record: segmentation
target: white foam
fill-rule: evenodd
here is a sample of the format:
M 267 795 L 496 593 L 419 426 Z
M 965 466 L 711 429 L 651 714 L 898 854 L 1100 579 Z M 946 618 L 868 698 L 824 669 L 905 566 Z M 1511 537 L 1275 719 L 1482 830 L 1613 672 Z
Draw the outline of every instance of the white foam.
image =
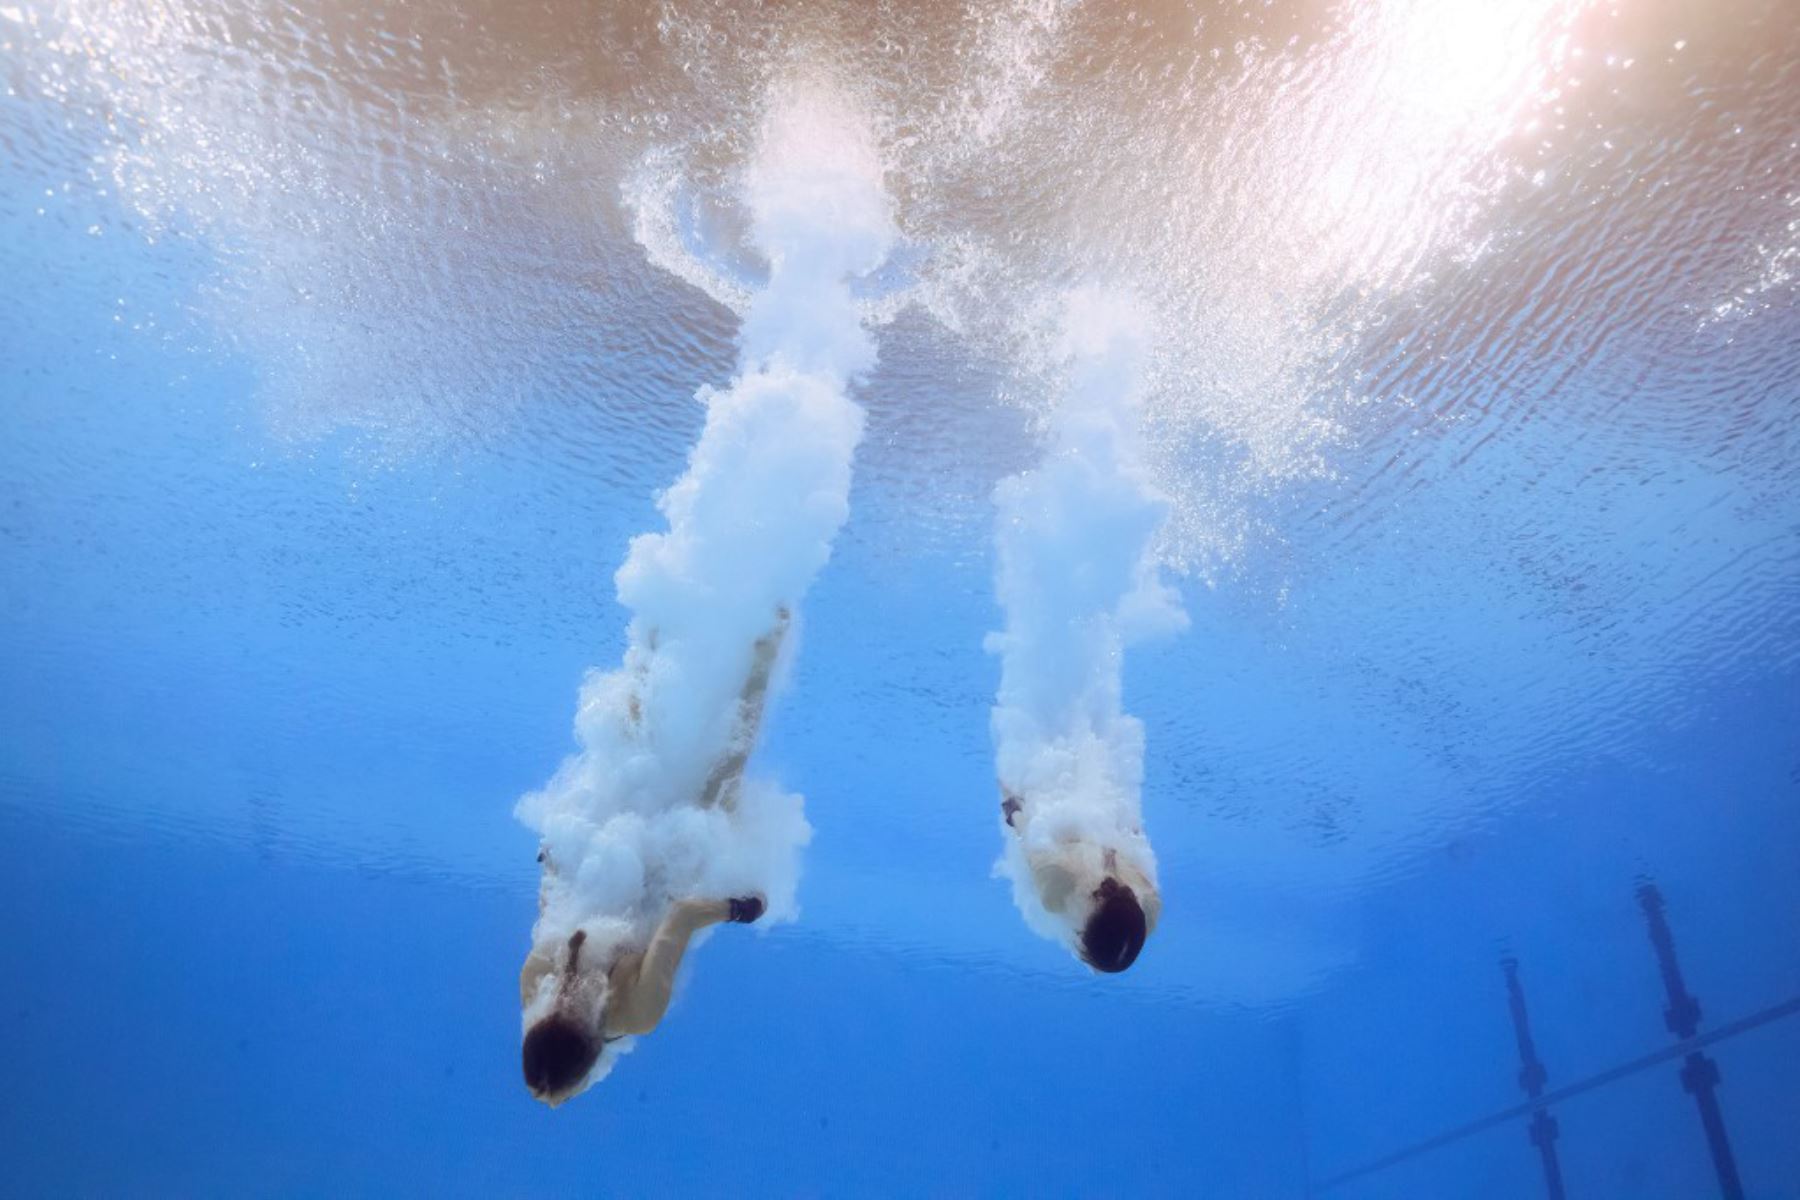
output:
M 565 940 L 577 927 L 589 929 L 595 949 L 646 936 L 670 901 L 684 896 L 765 895 L 770 923 L 796 919 L 800 851 L 811 835 L 800 798 L 767 780 L 747 779 L 733 809 L 698 804 L 710 772 L 729 749 L 756 642 L 774 628 L 779 610 L 795 613 L 847 516 L 853 453 L 863 432 L 863 412 L 847 393 L 848 383 L 875 363 L 875 344 L 858 320 L 844 277 L 879 265 L 894 238 L 877 157 L 853 107 L 828 87 L 811 82 L 772 96 L 759 146 L 743 183 L 758 249 L 772 265 L 769 286 L 751 299 L 743 330 L 739 374 L 727 389 L 701 391 L 708 415 L 684 474 L 658 501 L 668 527 L 636 537 L 615 577 L 619 599 L 631 613 L 626 653 L 618 669 L 592 674 L 582 686 L 575 727 L 579 747 L 544 788 L 521 799 L 517 816 L 540 834 L 554 867 L 534 937 L 539 943 Z M 797 638 L 788 636 L 783 654 L 791 658 Z
M 1012 880 L 1015 899 L 1029 926 L 1044 936 L 1072 944 L 1075 932 L 1066 921 L 1044 910 L 1033 887 L 1026 854 L 1069 842 L 1117 850 L 1155 882 L 1155 857 L 1142 827 L 1140 798 L 1144 748 L 1142 724 L 1123 711 L 1121 677 L 1124 650 L 1141 640 L 1186 627 L 1176 594 L 1161 578 L 1154 544 L 1169 507 L 1145 469 L 1138 425 L 1147 337 L 1142 313 L 1120 297 L 1080 290 L 1067 299 L 1059 350 L 1069 365 L 1067 390 L 1051 419 L 1049 443 L 1040 466 L 997 487 L 997 591 L 1006 626 L 986 643 L 1002 660 L 1002 678 L 992 718 L 999 781 L 1006 791 L 1023 798 L 1029 812 L 1022 837 L 1005 832 L 1006 853 L 996 870 Z

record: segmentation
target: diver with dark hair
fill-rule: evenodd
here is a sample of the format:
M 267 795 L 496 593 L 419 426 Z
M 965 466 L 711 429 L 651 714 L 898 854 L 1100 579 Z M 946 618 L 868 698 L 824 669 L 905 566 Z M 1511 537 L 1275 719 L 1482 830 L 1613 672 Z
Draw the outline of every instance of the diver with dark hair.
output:
M 524 1080 L 535 1097 L 554 1107 L 577 1094 L 608 1042 L 653 1031 L 666 1012 L 677 972 L 693 933 L 721 922 L 754 923 L 766 909 L 759 895 L 722 900 L 680 900 L 671 905 L 645 949 L 616 951 L 610 962 L 583 961 L 587 933 L 580 928 L 568 938 L 560 962 L 534 949 L 521 974 L 521 1005 L 527 1008 L 546 998 L 548 1010 L 529 1026 L 521 1048 Z
M 719 923 L 755 923 L 767 909 L 762 895 L 722 899 L 680 898 L 670 902 L 647 941 L 632 935 L 616 921 L 587 922 L 570 932 L 535 942 L 520 973 L 520 998 L 526 1026 L 522 1047 L 523 1079 L 534 1097 L 554 1107 L 582 1091 L 609 1042 L 653 1031 L 667 1012 L 679 968 L 694 933 Z M 790 621 L 786 607 L 778 609 L 774 629 L 756 641 L 750 671 L 739 697 L 731 742 L 708 775 L 695 802 L 700 807 L 734 811 L 745 767 L 758 735 L 774 667 Z M 547 849 L 541 849 L 540 916 L 560 878 Z M 635 718 L 639 704 L 634 696 L 627 702 Z
M 1026 804 L 1019 796 L 1003 788 L 1002 817 L 1011 834 L 1019 839 L 1033 888 L 1044 909 L 1064 922 L 1071 936 L 1071 947 L 1082 961 L 1098 972 L 1119 973 L 1133 965 L 1160 915 L 1160 895 L 1153 880 L 1127 853 L 1080 838 L 1059 839 L 1042 846 L 1026 836 L 1030 815 Z

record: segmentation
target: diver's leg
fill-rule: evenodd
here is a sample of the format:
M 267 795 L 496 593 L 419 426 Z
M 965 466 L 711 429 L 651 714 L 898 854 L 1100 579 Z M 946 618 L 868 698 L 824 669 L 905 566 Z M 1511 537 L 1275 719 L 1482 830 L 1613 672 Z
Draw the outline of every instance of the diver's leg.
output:
M 771 630 L 760 638 L 755 644 L 751 671 L 741 697 L 744 726 L 754 736 L 759 729 L 773 670 L 790 622 L 789 610 L 783 606 L 777 609 L 776 621 Z
M 735 806 L 736 796 L 741 777 L 759 734 L 773 670 L 790 622 L 789 610 L 784 606 L 778 609 L 775 626 L 755 643 L 751 670 L 738 701 L 738 720 L 734 728 L 731 747 L 709 775 L 700 800 L 701 807 L 720 805 L 730 812 Z
M 534 944 L 521 970 L 520 981 L 521 1008 L 527 1008 L 536 997 L 541 981 L 554 971 L 555 965 L 553 958 Z
M 649 1033 L 661 1020 L 670 1001 L 675 977 L 692 935 L 703 928 L 732 919 L 732 900 L 694 900 L 676 901 L 663 919 L 639 963 L 635 978 L 613 978 L 615 993 L 607 1007 L 606 1030 L 608 1037 Z

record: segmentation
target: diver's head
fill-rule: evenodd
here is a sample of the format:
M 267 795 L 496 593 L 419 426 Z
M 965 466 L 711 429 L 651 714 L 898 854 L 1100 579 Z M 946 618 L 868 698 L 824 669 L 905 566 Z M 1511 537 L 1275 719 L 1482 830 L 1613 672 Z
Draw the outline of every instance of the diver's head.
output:
M 522 1056 L 524 1080 L 535 1097 L 554 1106 L 573 1096 L 598 1060 L 603 1042 L 598 1033 L 585 1030 L 561 1012 L 553 1012 L 530 1027 L 524 1038 Z
M 600 1056 L 605 1042 L 603 1034 L 608 987 L 607 974 L 591 956 L 583 959 L 586 931 L 578 928 L 568 939 L 560 968 L 546 966 L 525 999 L 527 1028 L 522 1047 L 523 1078 L 534 1097 L 555 1107 L 579 1093 Z M 528 962 L 550 963 L 553 959 L 553 951 L 536 949 Z
M 1109 973 L 1122 972 L 1131 966 L 1141 950 L 1147 934 L 1146 915 L 1133 889 L 1108 875 L 1093 892 L 1094 904 L 1080 933 L 1079 953 L 1082 960 L 1098 971 Z

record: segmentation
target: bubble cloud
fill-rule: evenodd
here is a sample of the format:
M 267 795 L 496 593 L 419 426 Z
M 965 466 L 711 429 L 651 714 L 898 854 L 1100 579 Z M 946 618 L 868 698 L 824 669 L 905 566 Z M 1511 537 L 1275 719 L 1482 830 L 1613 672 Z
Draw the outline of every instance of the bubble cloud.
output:
M 1145 317 L 1128 299 L 1085 289 L 1066 298 L 1059 351 L 1067 366 L 1066 392 L 1052 415 L 1046 452 L 1039 466 L 997 487 L 997 595 L 1006 619 L 986 644 L 1002 660 L 1002 677 L 991 720 L 1001 792 L 1022 802 L 1025 818 L 1004 833 L 1006 850 L 997 870 L 1012 881 L 1015 900 L 1028 925 L 1041 935 L 1073 947 L 1078 933 L 1066 915 L 1047 911 L 1034 885 L 1031 859 L 1064 851 L 1114 852 L 1154 886 L 1157 866 L 1141 817 L 1144 740 L 1141 722 L 1123 711 L 1121 671 L 1125 648 L 1186 626 L 1176 593 L 1161 578 L 1154 544 L 1169 507 L 1146 471 L 1138 426 L 1147 338 Z
M 847 516 L 853 454 L 864 430 L 863 412 L 848 394 L 849 383 L 874 365 L 876 350 L 849 295 L 848 278 L 881 265 L 894 237 L 878 154 L 857 110 L 840 92 L 815 81 L 771 92 L 756 153 L 741 180 L 752 244 L 770 265 L 769 285 L 752 300 L 742 328 L 738 375 L 724 390 L 702 389 L 706 420 L 685 472 L 657 501 L 668 527 L 636 537 L 615 577 L 619 599 L 631 615 L 622 664 L 590 675 L 581 690 L 575 728 L 578 747 L 543 788 L 522 798 L 516 815 L 541 835 L 547 866 L 534 942 L 545 945 L 584 930 L 589 954 L 643 941 L 674 899 L 763 894 L 771 922 L 794 920 L 801 851 L 811 835 L 801 798 L 764 779 L 731 780 L 732 803 L 715 803 L 722 763 L 740 766 L 754 748 L 757 722 L 740 719 L 759 640 L 788 627 Z M 775 671 L 776 688 L 796 639 L 787 635 Z M 610 1047 L 588 1083 L 608 1072 L 621 1042 Z

